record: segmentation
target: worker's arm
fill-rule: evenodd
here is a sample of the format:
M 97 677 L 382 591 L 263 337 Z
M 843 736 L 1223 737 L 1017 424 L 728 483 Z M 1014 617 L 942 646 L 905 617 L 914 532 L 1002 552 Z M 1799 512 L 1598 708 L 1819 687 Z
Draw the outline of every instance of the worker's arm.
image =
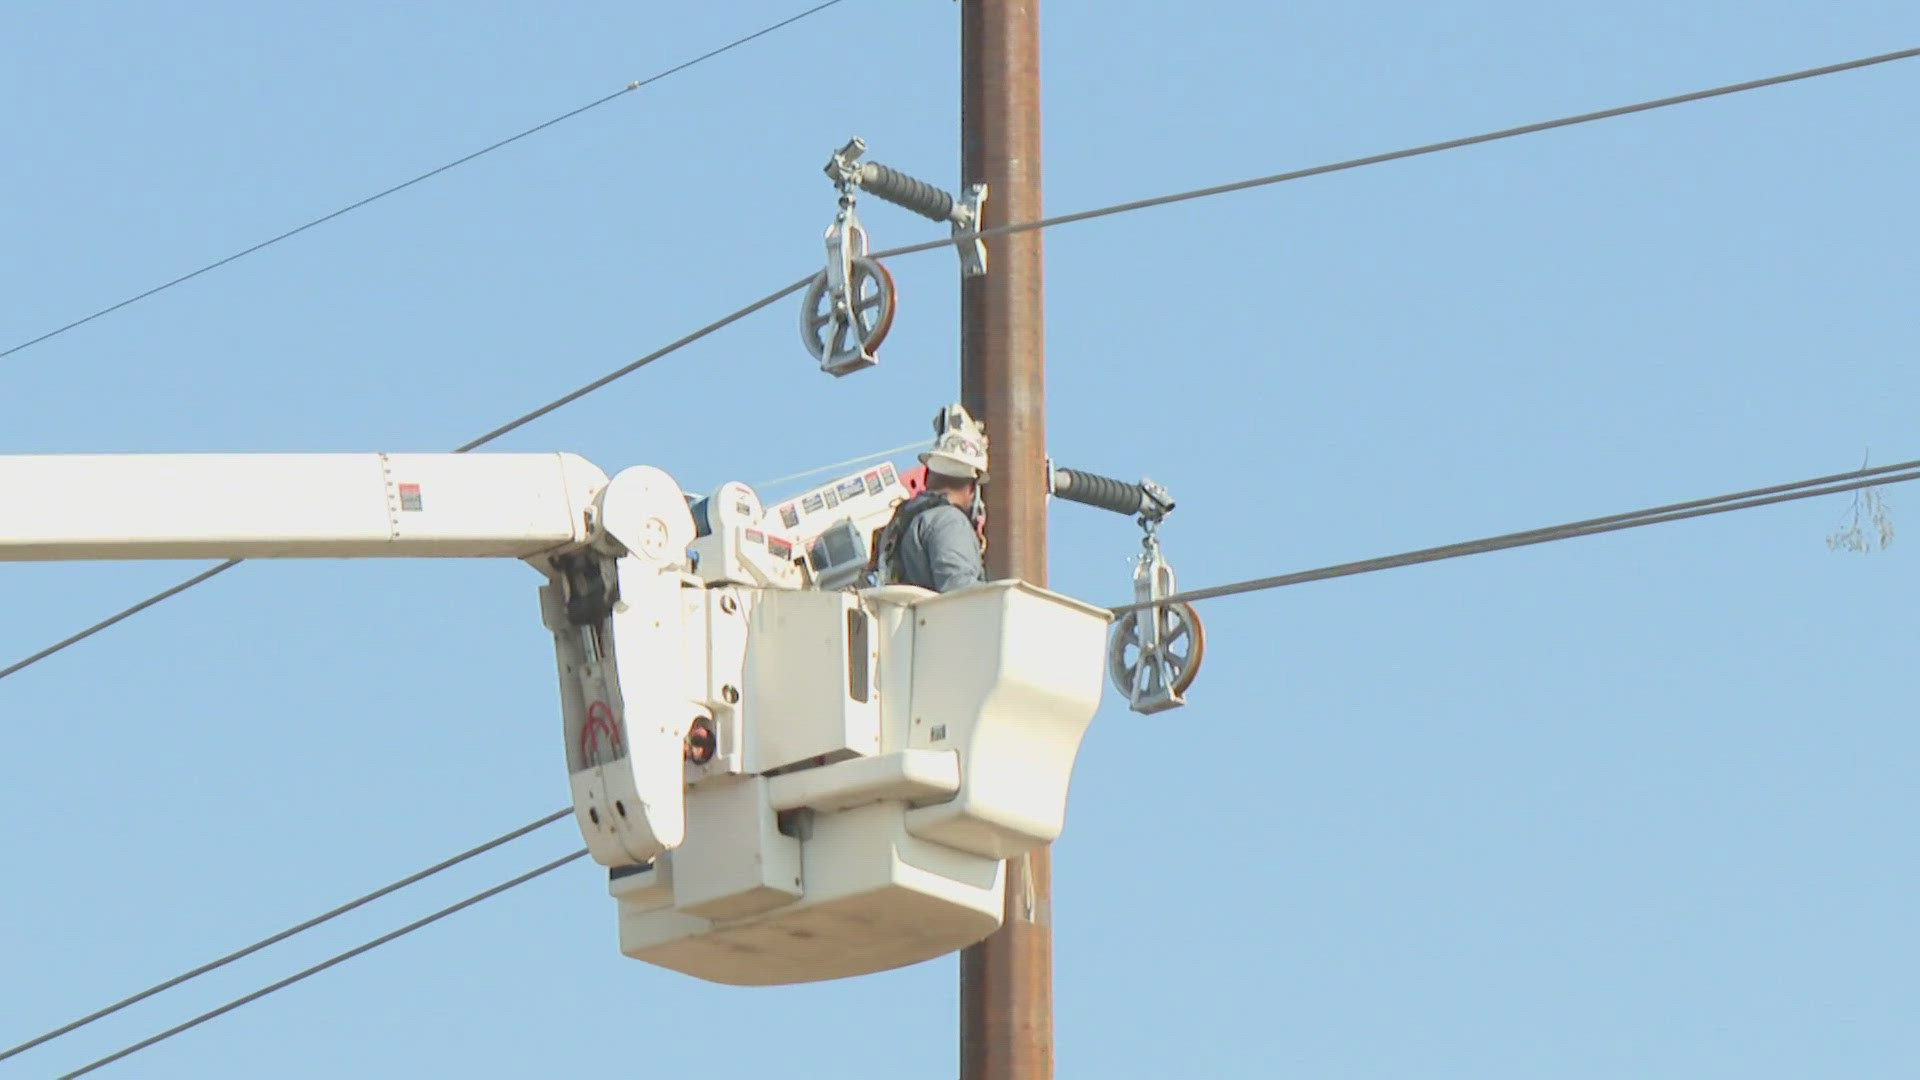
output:
M 984 570 L 978 538 L 966 514 L 956 507 L 949 505 L 934 508 L 924 513 L 916 523 L 924 532 L 925 545 L 935 592 L 946 593 L 980 583 L 984 580 Z

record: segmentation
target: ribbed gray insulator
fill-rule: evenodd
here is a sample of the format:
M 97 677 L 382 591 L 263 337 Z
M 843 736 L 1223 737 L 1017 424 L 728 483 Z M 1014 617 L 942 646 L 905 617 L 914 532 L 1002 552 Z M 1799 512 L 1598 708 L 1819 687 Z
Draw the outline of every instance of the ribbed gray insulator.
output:
M 937 187 L 881 164 L 869 161 L 859 165 L 859 184 L 861 188 L 881 198 L 938 222 L 949 222 L 955 201 L 952 195 Z
M 1138 483 L 1128 483 L 1104 476 L 1065 468 L 1054 468 L 1053 473 L 1053 494 L 1061 498 L 1127 515 L 1147 513 L 1150 501 Z

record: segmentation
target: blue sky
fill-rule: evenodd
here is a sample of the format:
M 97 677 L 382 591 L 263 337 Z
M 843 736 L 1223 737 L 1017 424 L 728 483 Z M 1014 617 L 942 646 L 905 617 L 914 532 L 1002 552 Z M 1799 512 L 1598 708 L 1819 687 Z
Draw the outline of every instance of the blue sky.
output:
M 1055 865 L 1058 1076 L 1781 1077 L 1915 1073 L 1912 785 L 1920 739 L 1908 713 L 1916 568 L 1908 541 L 1867 557 L 1827 550 L 1849 507 L 1842 496 L 1209 603 L 1209 657 L 1186 710 L 1138 718 L 1110 695 L 1085 744 Z M 1913 61 L 1747 95 L 1053 230 L 1046 237 L 1050 443 L 1062 463 L 1166 482 L 1181 502 L 1163 537 L 1183 585 L 1219 583 L 1914 457 Z M 815 269 L 834 200 L 819 165 L 854 133 L 877 159 L 949 184 L 957 167 L 957 13 L 947 0 L 855 0 L 188 284 L 0 361 L 0 452 L 445 450 Z M 325 561 L 245 566 L 0 683 L 0 1044 L 9 1045 L 543 814 L 566 802 L 550 645 L 522 565 Z M 806 5 L 15 3 L 0 11 L 4 345 L 26 339 L 744 34 Z M 1046 206 L 1060 213 L 1914 46 L 1920 12 L 1903 3 L 1324 4 L 1049 2 L 1043 18 Z M 578 863 L 101 1071 L 144 1077 L 628 1074 L 953 1075 L 957 964 L 951 958 L 845 983 L 756 991 L 712 986 L 620 957 L 600 872 Z M 908 441 L 956 390 L 956 263 L 936 251 L 895 261 L 902 306 L 879 368 L 835 381 L 813 368 L 788 300 L 496 443 L 665 468 L 691 490 L 778 475 Z M 68 1069 L 579 846 L 564 824 L 1 1066 L 0 1078 Z M 197 563 L 0 566 L 0 665 L 193 573 Z M 1097 603 L 1126 600 L 1135 530 L 1107 514 L 1061 505 L 1050 526 L 1053 586 Z M 878 247 L 937 237 L 927 222 L 876 203 L 863 213 Z M 1912 494 L 1889 490 L 1895 526 L 1912 530 Z

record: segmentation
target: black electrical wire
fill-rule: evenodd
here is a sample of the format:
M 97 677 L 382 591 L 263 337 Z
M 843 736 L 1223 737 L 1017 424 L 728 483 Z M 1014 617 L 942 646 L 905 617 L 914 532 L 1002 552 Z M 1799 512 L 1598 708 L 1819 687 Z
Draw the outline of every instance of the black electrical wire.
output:
M 476 894 L 372 940 L 348 950 L 288 977 L 249 993 L 191 1019 L 62 1075 L 61 1080 L 70 1080 L 190 1029 L 198 1025 L 398 938 L 587 855 L 587 849 L 582 849 Z
M 1919 47 L 1547 121 L 1355 159 L 1031 221 L 1010 224 L 939 240 L 874 252 L 869 257 L 878 258 L 927 251 L 974 238 L 990 238 L 1210 196 L 1406 158 L 1796 81 L 1919 56 Z M 549 413 L 731 323 L 805 287 L 810 278 L 803 278 L 642 358 L 515 419 L 457 449 L 468 451 Z M 0 680 L 85 639 L 135 613 L 232 567 L 234 560 L 140 602 L 1 671 Z
M 643 79 L 628 83 L 625 87 L 500 140 L 485 147 L 187 273 L 0 352 L 0 358 L 4 358 L 193 279 L 408 188 L 551 127 L 612 102 L 628 94 L 843 2 L 839 0 L 829 0 Z
M 931 250 L 957 243 L 1049 228 L 1055 226 L 1369 166 L 1713 98 L 1920 56 L 1920 47 L 1893 52 L 1601 110 L 1332 163 L 1018 223 L 1012 223 L 973 232 L 958 232 L 949 238 L 871 252 L 869 258 L 882 258 Z
M 240 564 L 241 559 L 230 559 L 134 604 L 76 633 L 0 670 L 1 680 L 59 652 L 181 592 L 198 585 Z
M 516 418 L 456 448 L 455 453 L 469 452 L 559 408 L 591 393 L 673 352 L 806 287 L 811 280 L 810 276 L 788 285 L 634 361 Z
M 222 957 L 159 983 L 60 1027 L 42 1034 L 0 1053 L 2 1061 L 112 1014 L 156 994 L 245 957 L 262 949 L 334 918 L 559 820 L 571 813 L 571 808 L 564 808 L 389 884 Z
M 586 395 L 803 288 L 810 279 L 801 280 L 733 312 L 677 340 L 455 448 L 454 453 L 469 452 Z M 172 586 L 0 670 L 1 680 L 52 656 L 156 604 L 237 566 L 244 560 L 230 559 Z
M 1200 601 L 1400 567 L 1751 508 L 1871 487 L 1920 479 L 1920 459 L 1901 463 L 1624 513 L 1309 570 L 1176 593 L 1156 601 L 1126 603 L 1110 608 L 1116 615 L 1165 604 Z

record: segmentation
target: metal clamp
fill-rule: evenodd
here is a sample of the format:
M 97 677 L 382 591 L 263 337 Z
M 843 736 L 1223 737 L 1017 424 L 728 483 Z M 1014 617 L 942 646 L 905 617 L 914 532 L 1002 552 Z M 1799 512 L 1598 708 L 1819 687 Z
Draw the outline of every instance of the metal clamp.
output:
M 1149 605 L 1121 614 L 1110 636 L 1108 655 L 1109 674 L 1118 690 L 1127 696 L 1131 710 L 1145 715 L 1183 706 L 1184 694 L 1196 677 L 1204 655 L 1205 634 L 1197 613 L 1189 603 L 1159 603 L 1176 591 L 1173 571 L 1162 555 L 1155 533 L 1158 521 L 1143 518 L 1143 549 L 1134 573 L 1135 602 Z
M 881 263 L 867 257 L 868 240 L 855 212 L 853 186 L 843 182 L 836 218 L 825 234 L 826 266 L 809 284 L 803 303 L 800 328 L 804 345 L 825 371 L 838 377 L 877 364 L 874 354 L 890 329 L 897 305 L 893 279 Z
M 951 233 L 955 238 L 955 246 L 960 260 L 962 278 L 983 276 L 987 271 L 987 254 L 984 240 L 975 235 L 981 227 L 983 205 L 988 196 L 988 184 L 981 182 L 970 185 L 957 201 L 953 212 Z

